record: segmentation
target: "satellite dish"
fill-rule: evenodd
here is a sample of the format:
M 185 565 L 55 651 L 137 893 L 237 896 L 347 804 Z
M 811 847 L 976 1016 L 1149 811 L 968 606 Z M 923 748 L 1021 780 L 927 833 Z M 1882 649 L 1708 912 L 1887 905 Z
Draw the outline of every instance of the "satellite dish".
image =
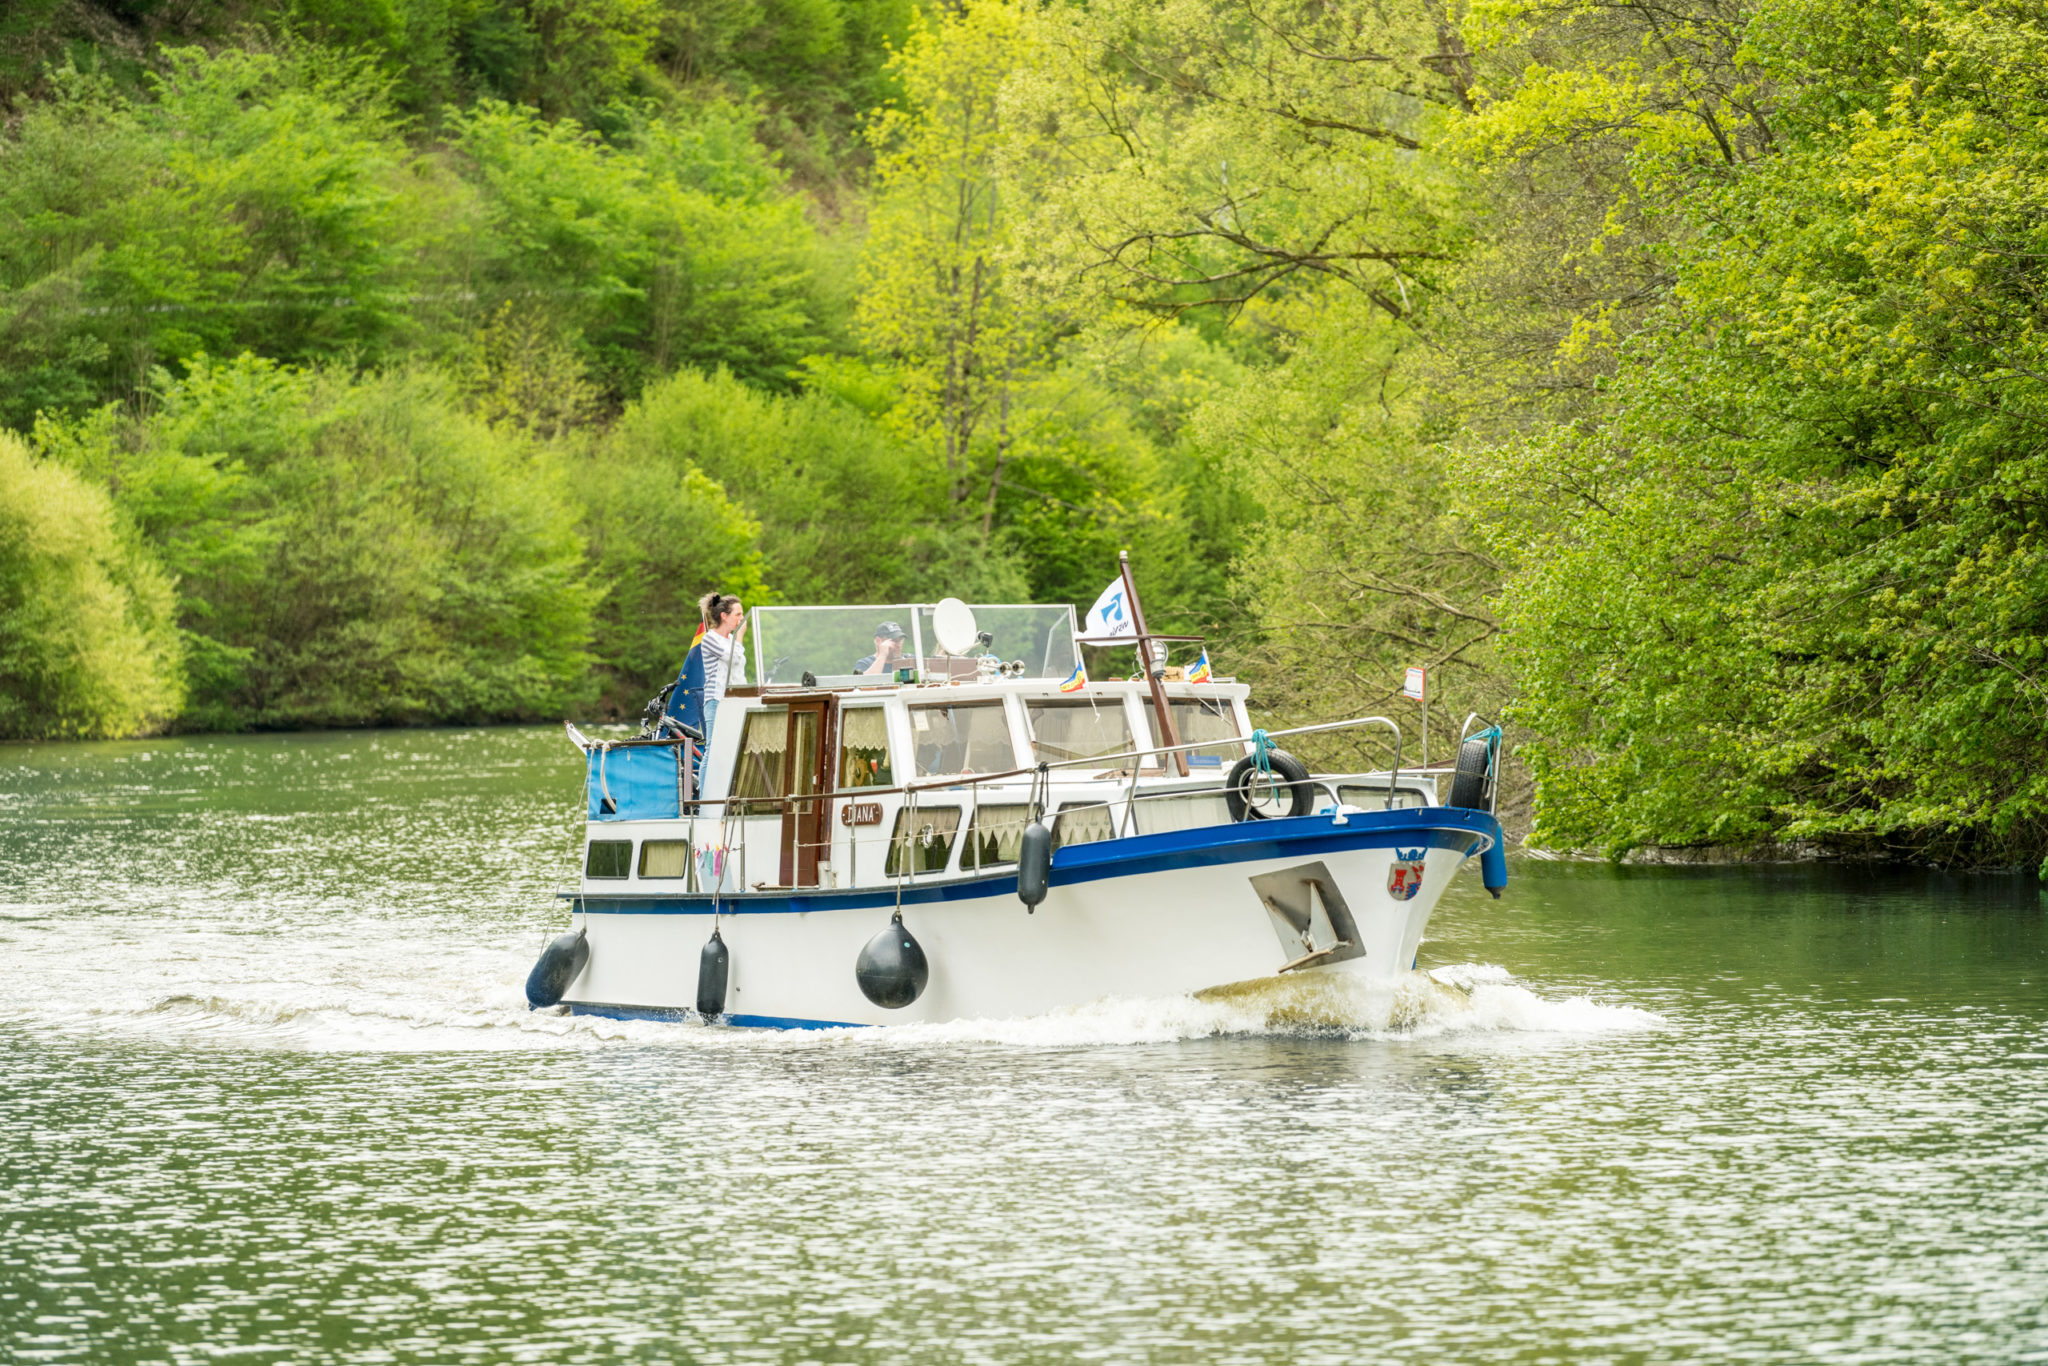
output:
M 965 656 L 973 653 L 977 645 L 978 630 L 972 610 L 961 600 L 949 597 L 938 602 L 933 609 L 932 618 L 934 640 L 940 651 L 949 656 Z

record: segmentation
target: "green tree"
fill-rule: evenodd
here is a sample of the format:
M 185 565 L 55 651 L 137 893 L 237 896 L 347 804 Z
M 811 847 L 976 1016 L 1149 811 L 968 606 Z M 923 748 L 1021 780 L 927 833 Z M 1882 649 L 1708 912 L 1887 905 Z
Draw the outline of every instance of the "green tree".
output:
M 93 79 L 67 79 L 50 102 L 37 104 L 0 146 L 0 419 L 25 426 L 38 410 L 72 410 L 133 392 L 154 366 L 205 351 L 253 350 L 289 360 L 376 356 L 401 333 L 404 313 L 385 285 L 399 272 L 402 247 L 393 234 L 393 174 L 406 156 L 384 109 L 381 86 L 361 62 L 310 48 L 275 54 L 232 51 L 214 56 L 186 48 L 167 53 L 150 101 L 131 101 Z
M 1005 154 L 1048 166 L 1024 238 L 1033 244 L 1027 276 L 1101 337 L 1177 319 L 1245 368 L 1201 397 L 1178 457 L 1202 494 L 1182 502 L 1203 519 L 1187 562 L 1208 569 L 1218 547 L 1235 558 L 1233 578 L 1194 622 L 1221 634 L 1223 666 L 1257 677 L 1262 701 L 1288 720 L 1386 708 L 1408 663 L 1439 669 L 1439 725 L 1456 726 L 1455 706 L 1489 708 L 1502 698 L 1488 597 L 1497 582 L 1493 563 L 1449 506 L 1441 448 L 1446 400 L 1429 386 L 1452 315 L 1448 291 L 1472 230 L 1470 177 L 1437 149 L 1468 111 L 1476 72 L 1446 9 L 1422 3 L 1393 9 L 1355 4 L 1256 10 L 1209 0 L 1112 3 L 1048 8 L 1033 20 L 1034 62 L 1011 79 L 1003 100 L 1013 125 L 1030 131 Z
M 1617 347 L 1615 374 L 1592 421 L 1544 429 L 1471 460 L 1495 537 L 1516 565 L 1503 602 L 1539 784 L 1539 838 L 1620 850 L 1643 843 L 1798 839 L 1954 861 L 2038 859 L 2048 850 L 2048 691 L 2048 566 L 2041 544 L 2047 484 L 2039 273 L 2048 252 L 2041 187 L 2048 162 L 2040 27 L 2013 15 L 1933 0 L 1886 12 L 1821 0 L 1781 0 L 1730 27 L 1713 62 L 1682 56 L 1631 86 L 1594 69 L 1536 73 L 1527 86 L 1502 91 L 1498 119 L 1520 137 L 1569 139 L 1596 125 L 1627 143 L 1637 193 L 1662 219 L 1674 287 L 1642 329 Z M 1599 90 L 1601 116 L 1558 90 Z
M 112 738 L 156 731 L 179 715 L 184 689 L 170 580 L 117 517 L 104 490 L 61 465 L 36 459 L 19 436 L 0 430 L 0 735 L 9 738 Z
M 751 390 L 729 374 L 684 371 L 653 387 L 621 419 L 613 444 L 622 459 L 667 466 L 670 487 L 696 473 L 709 477 L 760 521 L 761 575 L 779 599 L 801 603 L 926 600 L 940 590 L 985 597 L 1021 589 L 1015 569 L 1001 552 L 984 554 L 975 535 L 952 518 L 944 473 L 923 447 L 903 440 L 886 426 L 822 392 L 787 398 Z M 700 592 L 719 584 L 708 578 Z
M 668 79 L 689 92 L 718 91 L 756 106 L 762 114 L 758 133 L 795 180 L 829 206 L 857 194 L 857 184 L 870 162 L 857 130 L 861 119 L 897 92 L 887 64 L 891 52 L 908 38 L 919 4 L 911 0 L 663 0 L 660 38 L 650 59 Z
M 245 356 L 229 363 L 198 359 L 182 380 L 159 374 L 150 412 L 138 418 L 109 407 L 77 422 L 44 421 L 36 439 L 52 456 L 117 490 L 117 503 L 178 579 L 180 621 L 186 633 L 191 695 L 185 723 L 210 728 L 372 724 L 555 717 L 587 693 L 592 610 L 601 591 L 589 582 L 576 509 L 555 456 L 461 411 L 444 380 L 418 370 L 355 378 L 338 371 L 302 371 Z
M 1055 321 L 1014 281 L 1012 198 L 1025 188 L 997 166 L 1008 136 L 998 103 L 1004 81 L 1030 58 L 1021 10 L 993 2 L 944 15 L 916 30 L 893 64 L 905 88 L 904 101 L 876 113 L 870 134 L 879 152 L 856 324 L 865 347 L 896 362 L 900 387 L 897 420 L 940 448 L 954 504 L 993 499 L 1013 450 L 1015 396 L 1048 362 Z
M 480 228 L 473 247 L 473 284 L 487 299 L 515 299 L 544 308 L 558 330 L 579 335 L 594 374 L 616 394 L 631 395 L 648 379 L 682 364 L 725 365 L 757 384 L 792 385 L 803 357 L 831 345 L 827 329 L 834 295 L 821 278 L 818 242 L 799 201 L 782 192 L 757 150 L 737 144 L 716 110 L 691 121 L 652 119 L 636 124 L 628 147 L 614 147 L 572 121 L 546 122 L 530 110 L 486 101 L 454 118 L 451 126 L 461 166 L 480 193 Z

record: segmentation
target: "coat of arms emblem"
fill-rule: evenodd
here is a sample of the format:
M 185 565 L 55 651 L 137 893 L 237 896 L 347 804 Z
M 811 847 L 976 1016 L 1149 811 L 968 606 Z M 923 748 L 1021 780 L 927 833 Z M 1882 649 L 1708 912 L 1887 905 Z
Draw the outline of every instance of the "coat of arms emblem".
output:
M 1426 848 L 1407 851 L 1396 848 L 1388 880 L 1388 892 L 1396 902 L 1410 901 L 1419 893 L 1425 866 Z

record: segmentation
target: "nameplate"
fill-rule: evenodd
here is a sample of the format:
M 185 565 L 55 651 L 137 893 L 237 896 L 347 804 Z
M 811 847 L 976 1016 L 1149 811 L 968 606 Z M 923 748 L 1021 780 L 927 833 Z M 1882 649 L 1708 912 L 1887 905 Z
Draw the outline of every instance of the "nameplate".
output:
M 841 807 L 841 823 L 846 826 L 879 825 L 883 818 L 883 806 L 877 802 L 849 802 Z

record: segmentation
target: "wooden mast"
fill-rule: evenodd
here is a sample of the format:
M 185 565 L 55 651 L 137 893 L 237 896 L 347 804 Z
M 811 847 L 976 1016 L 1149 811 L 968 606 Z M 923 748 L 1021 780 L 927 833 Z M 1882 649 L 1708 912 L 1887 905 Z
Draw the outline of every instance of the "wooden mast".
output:
M 1150 638 L 1132 575 L 1128 552 L 1120 549 L 1119 556 L 1121 576 L 1130 605 L 1138 640 L 1137 648 L 1140 668 L 1148 683 L 1159 726 L 1162 745 L 1170 747 L 1180 744 L 1171 716 L 1160 675 L 1154 671 Z M 1190 772 L 1186 754 L 1176 751 L 1172 756 L 1178 775 L 1186 778 Z

